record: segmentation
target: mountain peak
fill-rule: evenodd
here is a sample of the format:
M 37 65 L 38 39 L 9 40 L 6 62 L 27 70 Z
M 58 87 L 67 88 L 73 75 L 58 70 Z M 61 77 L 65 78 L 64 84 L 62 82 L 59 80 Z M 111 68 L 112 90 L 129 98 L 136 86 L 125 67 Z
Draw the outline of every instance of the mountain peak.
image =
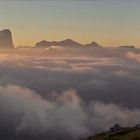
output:
M 68 46 L 73 47 L 81 46 L 83 45 L 79 43 L 75 41 L 74 41 L 71 39 L 68 39 L 58 42 L 59 46 L 63 46 L 70 47 Z
M 86 47 L 101 47 L 99 44 L 94 41 L 88 44 L 85 44 Z
M 3 29 L 5 30 L 1 30 L 0 33 L 0 48 L 4 48 L 2 49 L 9 48 L 14 48 L 14 47 L 12 39 L 12 34 L 10 30 L 8 29 Z

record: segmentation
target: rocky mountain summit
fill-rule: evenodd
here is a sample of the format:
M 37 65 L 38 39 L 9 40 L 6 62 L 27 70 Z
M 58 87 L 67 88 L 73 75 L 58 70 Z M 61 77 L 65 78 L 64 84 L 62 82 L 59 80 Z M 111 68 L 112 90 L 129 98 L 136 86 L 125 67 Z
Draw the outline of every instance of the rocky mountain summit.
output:
M 3 29 L 5 30 L 1 30 L 0 33 L 0 48 L 5 49 L 9 48 L 7 49 L 11 48 L 15 48 L 14 47 L 12 39 L 12 34 L 10 30 L 8 29 Z
M 36 43 L 35 47 L 42 48 L 44 48 L 54 46 L 70 47 L 97 47 L 95 48 L 100 47 L 102 47 L 100 45 L 95 42 L 94 42 L 87 44 L 84 45 L 78 42 L 74 41 L 71 39 L 65 39 L 67 40 L 57 41 L 46 41 L 44 40 L 37 43 Z

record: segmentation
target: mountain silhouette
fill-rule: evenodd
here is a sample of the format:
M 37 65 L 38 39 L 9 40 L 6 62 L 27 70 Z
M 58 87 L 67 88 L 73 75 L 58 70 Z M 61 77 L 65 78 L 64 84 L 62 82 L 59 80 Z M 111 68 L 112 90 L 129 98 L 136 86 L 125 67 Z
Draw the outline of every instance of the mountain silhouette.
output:
M 95 42 L 93 42 L 89 44 L 84 45 L 79 43 L 79 42 L 74 41 L 71 39 L 65 39 L 67 40 L 60 41 L 56 42 L 58 41 L 46 41 L 44 40 L 37 43 L 36 43 L 35 47 L 42 48 L 44 48 L 54 46 L 70 47 L 102 47 Z
M 130 46 L 126 45 L 125 46 L 121 46 L 117 48 L 124 49 L 135 49 L 135 46 L 131 45 Z
M 10 30 L 8 29 L 3 29 L 5 30 L 1 30 L 0 33 L 0 48 L 6 49 L 7 48 L 14 48 L 13 42 L 12 39 L 12 34 Z
M 99 44 L 93 41 L 94 42 L 88 43 L 90 44 L 86 44 L 83 46 L 90 47 L 101 47 Z

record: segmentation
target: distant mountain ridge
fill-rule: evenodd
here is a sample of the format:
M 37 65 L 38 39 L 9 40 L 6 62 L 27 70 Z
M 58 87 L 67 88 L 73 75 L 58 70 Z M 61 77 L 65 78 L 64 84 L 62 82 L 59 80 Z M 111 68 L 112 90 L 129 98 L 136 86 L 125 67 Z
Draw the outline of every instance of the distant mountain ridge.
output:
M 71 47 L 100 47 L 101 49 L 101 46 L 95 42 L 94 42 L 87 44 L 84 45 L 78 42 L 74 41 L 71 39 L 65 39 L 67 40 L 59 41 L 46 41 L 44 40 L 37 43 L 36 43 L 35 47 L 42 48 L 54 46 Z
M 98 48 L 104 48 L 96 42 L 94 41 L 90 43 L 84 44 L 82 44 L 71 39 L 64 39 L 66 40 L 58 41 L 49 41 L 43 40 L 39 42 L 36 43 L 35 46 L 17 46 L 17 48 L 45 48 L 53 46 L 70 47 L 83 47 Z M 5 30 L 1 30 L 0 33 L 0 49 L 5 49 L 14 48 L 12 37 L 12 34 L 10 30 L 8 29 L 3 29 Z M 116 47 L 117 49 L 129 51 L 127 50 L 133 50 L 138 49 L 135 46 L 131 45 L 126 45 L 122 46 Z
M 131 45 L 130 46 L 126 45 L 125 46 L 121 46 L 118 48 L 123 49 L 135 49 L 135 46 Z

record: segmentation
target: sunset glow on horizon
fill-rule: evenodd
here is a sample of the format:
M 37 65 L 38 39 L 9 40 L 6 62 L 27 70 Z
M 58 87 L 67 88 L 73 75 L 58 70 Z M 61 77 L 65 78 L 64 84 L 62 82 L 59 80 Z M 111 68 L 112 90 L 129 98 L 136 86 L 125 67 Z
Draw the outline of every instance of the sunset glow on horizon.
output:
M 84 43 L 88 43 L 93 41 L 97 42 L 103 46 L 113 46 L 113 47 L 121 45 L 135 45 L 136 47 L 140 47 L 139 37 L 140 35 L 140 20 L 139 15 L 140 11 L 139 7 L 140 1 L 135 0 L 126 2 L 125 0 L 121 1 L 122 0 L 114 1 L 108 0 L 104 1 L 100 0 L 92 1 L 70 1 L 72 0 L 64 1 L 20 1 L 16 1 L 0 1 L 0 13 L 4 13 L 0 17 L 1 25 L 1 29 L 10 28 L 13 34 L 13 39 L 15 46 L 22 45 L 28 45 L 34 46 L 37 41 L 43 40 L 47 40 L 51 41 L 56 40 L 56 41 L 65 39 L 70 38 L 84 44 Z

